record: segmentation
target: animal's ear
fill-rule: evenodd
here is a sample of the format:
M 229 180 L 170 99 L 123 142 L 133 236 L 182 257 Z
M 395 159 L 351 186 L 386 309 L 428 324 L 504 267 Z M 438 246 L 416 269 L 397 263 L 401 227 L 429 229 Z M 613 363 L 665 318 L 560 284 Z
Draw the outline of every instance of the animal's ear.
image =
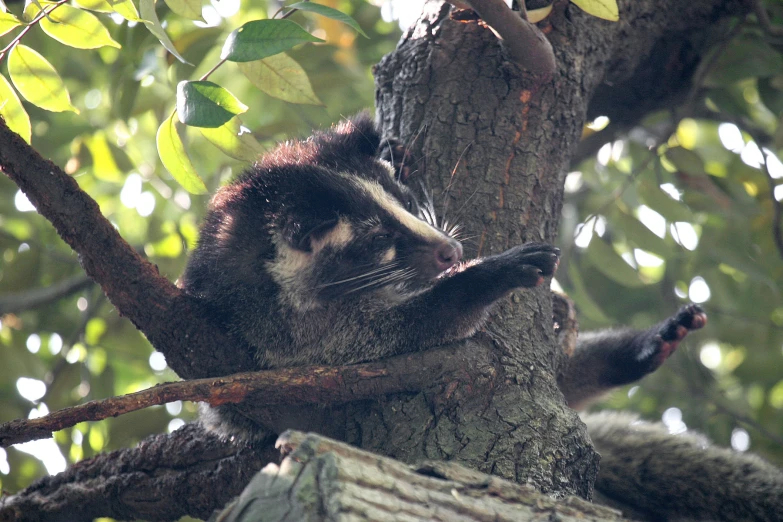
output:
M 408 149 L 399 139 L 393 137 L 384 139 L 380 146 L 380 150 L 378 155 L 379 159 L 389 162 L 393 168 L 395 180 L 406 185 L 412 172 L 413 158 Z
M 332 135 L 332 145 L 355 154 L 359 154 L 371 157 L 377 157 L 381 141 L 380 135 L 376 129 L 373 119 L 369 113 L 365 111 L 349 119 L 344 120 L 337 124 Z
M 328 233 L 334 229 L 338 222 L 337 218 L 332 218 L 323 220 L 311 219 L 302 220 L 290 219 L 286 224 L 283 231 L 283 237 L 292 248 L 305 252 L 312 252 L 313 248 L 313 243 L 323 239 Z

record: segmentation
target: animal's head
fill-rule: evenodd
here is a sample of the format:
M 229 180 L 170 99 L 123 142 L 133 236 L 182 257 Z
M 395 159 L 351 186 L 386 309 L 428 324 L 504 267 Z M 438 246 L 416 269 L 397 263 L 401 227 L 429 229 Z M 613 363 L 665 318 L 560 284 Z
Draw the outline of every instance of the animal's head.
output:
M 203 227 L 199 247 L 192 255 L 184 277 L 184 286 L 190 293 L 214 300 L 230 299 L 232 293 L 260 291 L 273 280 L 293 306 L 304 309 L 325 301 L 358 295 L 380 289 L 390 290 L 401 298 L 424 288 L 439 275 L 460 261 L 463 247 L 457 240 L 422 219 L 418 203 L 410 190 L 401 183 L 390 163 L 377 159 L 381 139 L 366 115 L 341 123 L 329 131 L 317 133 L 306 140 L 287 142 L 268 154 L 236 180 L 220 190 L 213 199 Z
M 387 162 L 378 159 L 379 137 L 370 120 L 365 117 L 343 122 L 329 132 L 320 133 L 303 142 L 288 143 L 262 160 L 247 176 L 257 195 L 270 202 L 273 241 L 276 249 L 275 258 L 267 265 L 279 284 L 295 289 L 301 302 L 314 302 L 338 298 L 384 288 L 392 288 L 403 294 L 423 288 L 439 275 L 459 262 L 462 256 L 462 245 L 456 240 L 424 220 L 412 191 L 398 180 L 394 168 Z

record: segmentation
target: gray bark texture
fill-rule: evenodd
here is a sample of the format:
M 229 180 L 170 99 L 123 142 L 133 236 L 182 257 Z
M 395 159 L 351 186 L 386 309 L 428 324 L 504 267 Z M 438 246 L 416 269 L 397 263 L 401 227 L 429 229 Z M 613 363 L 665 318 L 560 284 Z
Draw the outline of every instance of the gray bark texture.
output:
M 528 484 L 521 485 L 454 464 L 441 461 L 425 461 L 414 467 L 317 435 L 286 431 L 278 441 L 288 455 L 279 466 L 270 465 L 254 477 L 242 494 L 215 518 L 214 522 L 311 521 L 338 521 L 371 520 L 377 522 L 421 521 L 464 522 L 493 521 L 502 522 L 551 519 L 563 521 L 600 521 L 622 520 L 619 512 L 572 496 L 559 500 L 544 497 Z
M 495 254 L 525 242 L 556 240 L 565 176 L 588 115 L 608 114 L 618 124 L 631 125 L 650 110 L 668 107 L 690 89 L 690 80 L 713 35 L 724 30 L 732 17 L 744 16 L 749 6 L 741 0 L 620 0 L 620 22 L 612 23 L 589 16 L 569 2 L 558 0 L 550 17 L 537 25 L 553 46 L 558 70 L 546 81 L 526 75 L 524 64 L 512 63 L 498 38 L 485 24 L 469 16 L 452 17 L 450 5 L 430 2 L 418 23 L 406 33 L 396 49 L 375 67 L 377 118 L 384 133 L 409 144 L 414 163 L 413 184 L 421 180 L 428 186 L 440 211 L 464 226 L 467 257 Z M 554 499 L 574 495 L 590 500 L 599 460 L 577 415 L 565 405 L 554 379 L 565 357 L 552 329 L 552 302 L 547 288 L 517 293 L 498 307 L 484 331 L 471 339 L 442 348 L 461 360 L 463 368 L 433 373 L 431 383 L 418 392 L 401 393 L 307 412 L 308 428 L 370 451 L 411 464 L 424 459 L 448 461 L 518 483 L 528 483 Z M 135 448 L 95 458 L 0 501 L 0 520 L 83 520 L 98 516 L 170 521 L 186 515 L 204 517 L 239 492 L 269 456 L 270 446 L 239 447 L 217 441 L 194 426 L 186 431 L 152 438 Z M 201 348 L 198 335 L 180 347 L 175 338 L 147 335 L 183 377 L 209 377 L 199 369 L 216 366 L 193 364 L 188 358 L 208 360 L 218 352 Z M 220 372 L 248 371 L 247 354 L 220 351 Z M 182 317 L 177 321 L 205 324 L 202 317 Z M 196 306 L 182 309 L 197 316 Z M 406 355 L 415 363 L 422 354 Z

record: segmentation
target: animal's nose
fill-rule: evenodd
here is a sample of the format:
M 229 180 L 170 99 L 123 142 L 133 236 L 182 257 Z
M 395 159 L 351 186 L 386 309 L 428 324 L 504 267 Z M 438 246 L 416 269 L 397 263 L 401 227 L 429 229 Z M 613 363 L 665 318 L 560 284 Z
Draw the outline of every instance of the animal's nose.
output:
M 450 239 L 448 242 L 443 244 L 438 247 L 435 253 L 436 263 L 439 270 L 444 271 L 450 268 L 456 264 L 461 260 L 463 253 L 462 245 L 457 240 Z

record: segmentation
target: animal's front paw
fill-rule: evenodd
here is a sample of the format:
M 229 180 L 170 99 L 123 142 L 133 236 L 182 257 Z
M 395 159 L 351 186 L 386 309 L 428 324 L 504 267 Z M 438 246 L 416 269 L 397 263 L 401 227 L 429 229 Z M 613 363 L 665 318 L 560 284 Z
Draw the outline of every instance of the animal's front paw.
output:
M 553 275 L 559 263 L 560 250 L 554 246 L 542 243 L 529 243 L 511 249 L 500 255 L 509 260 L 513 266 L 510 268 L 518 277 L 515 282 L 517 287 L 534 287 L 540 285 L 546 277 Z
M 659 346 L 655 357 L 658 367 L 672 354 L 676 351 L 680 341 L 685 338 L 690 331 L 699 329 L 705 326 L 707 322 L 707 316 L 703 309 L 697 304 L 690 304 L 684 306 L 672 317 L 663 322 L 656 337 L 656 341 Z

